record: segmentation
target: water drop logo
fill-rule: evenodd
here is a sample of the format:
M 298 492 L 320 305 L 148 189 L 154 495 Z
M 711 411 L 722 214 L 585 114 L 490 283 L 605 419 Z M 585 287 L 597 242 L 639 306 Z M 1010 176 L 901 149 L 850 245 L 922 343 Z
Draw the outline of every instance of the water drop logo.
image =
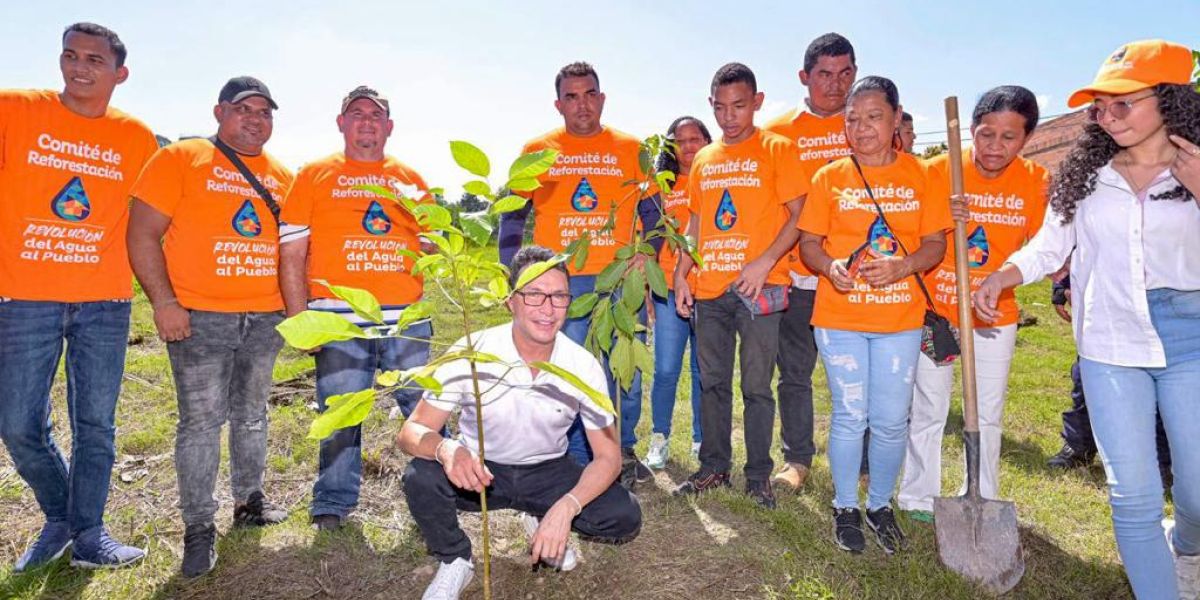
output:
M 725 189 L 717 208 L 714 219 L 716 227 L 722 231 L 728 231 L 736 224 L 738 216 L 736 208 L 728 189 Z
M 881 217 L 876 217 L 869 230 L 867 238 L 874 250 L 880 254 L 888 256 L 892 256 L 896 254 L 899 249 L 898 241 Z
M 385 235 L 390 231 L 392 224 L 380 204 L 376 201 L 372 201 L 368 208 L 365 212 L 362 221 L 362 226 L 367 233 L 374 235 Z
M 571 198 L 572 206 L 577 210 L 587 212 L 594 210 L 598 204 L 598 198 L 589 181 L 585 178 L 581 178 L 580 182 L 577 186 Z
M 986 264 L 990 255 L 989 243 L 983 226 L 979 226 L 969 235 L 968 239 L 967 256 L 969 261 L 970 267 L 975 268 L 980 267 Z
M 74 222 L 80 222 L 87 219 L 91 211 L 90 202 L 79 177 L 74 177 L 52 198 L 51 209 L 55 215 L 64 220 Z
M 238 211 L 234 215 L 232 219 L 232 225 L 234 230 L 240 235 L 244 237 L 256 237 L 261 234 L 262 228 L 261 221 L 250 200 L 245 200 Z

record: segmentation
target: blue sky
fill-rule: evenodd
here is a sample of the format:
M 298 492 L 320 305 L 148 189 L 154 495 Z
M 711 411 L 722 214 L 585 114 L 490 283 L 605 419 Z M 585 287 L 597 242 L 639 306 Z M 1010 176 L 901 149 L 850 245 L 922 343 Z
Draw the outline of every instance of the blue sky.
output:
M 0 27 L 0 52 L 9 58 L 0 69 L 1 87 L 61 88 L 57 62 L 62 27 L 75 20 L 93 20 L 117 30 L 129 47 L 130 80 L 118 88 L 113 104 L 141 118 L 163 135 L 211 134 L 216 126 L 210 113 L 220 87 L 230 76 L 252 74 L 267 83 L 281 106 L 269 150 L 292 168 L 342 148 L 334 121 L 341 97 L 357 84 L 370 84 L 391 98 L 396 129 L 388 150 L 455 197 L 464 178 L 450 158 L 447 140 L 464 138 L 484 148 L 496 165 L 507 166 L 525 141 L 562 123 L 554 108 L 553 76 L 561 65 L 581 58 L 596 65 L 607 100 L 604 122 L 640 137 L 660 131 L 677 115 L 693 114 L 713 123 L 706 101 L 711 74 L 722 64 L 736 60 L 754 68 L 767 99 L 759 122 L 795 106 L 804 93 L 796 75 L 809 40 L 829 30 L 845 34 L 856 47 L 860 75 L 881 74 L 896 80 L 904 106 L 917 117 L 917 133 L 943 131 L 942 98 L 954 93 L 968 114 L 977 96 L 994 85 L 1019 84 L 1031 88 L 1043 102 L 1043 115 L 1062 113 L 1070 91 L 1088 82 L 1107 53 L 1126 41 L 1158 36 L 1195 47 L 1200 3 L 1192 0 L 1147 3 L 1054 1 L 931 2 L 719 2 L 659 3 L 620 0 L 583 6 L 576 2 L 273 2 L 142 2 L 33 2 L 5 7 Z M 945 139 L 938 133 L 918 136 L 918 144 Z

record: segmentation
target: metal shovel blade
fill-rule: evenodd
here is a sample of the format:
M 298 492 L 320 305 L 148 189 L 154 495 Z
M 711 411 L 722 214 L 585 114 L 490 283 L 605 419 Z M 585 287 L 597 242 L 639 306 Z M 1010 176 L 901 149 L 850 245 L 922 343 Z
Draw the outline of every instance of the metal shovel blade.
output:
M 963 495 L 959 497 L 939 497 L 934 499 L 936 540 L 940 559 L 946 567 L 980 584 L 994 594 L 1002 594 L 1014 588 L 1022 577 L 1025 568 L 1018 530 L 1015 505 L 1011 502 L 984 499 L 978 496 Z

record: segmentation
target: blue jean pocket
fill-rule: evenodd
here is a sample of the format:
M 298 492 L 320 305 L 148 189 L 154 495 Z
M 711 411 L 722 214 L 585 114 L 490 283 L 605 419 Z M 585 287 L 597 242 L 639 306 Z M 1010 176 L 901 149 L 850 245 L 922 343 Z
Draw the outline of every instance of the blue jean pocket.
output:
M 1172 290 L 1167 298 L 1172 311 L 1176 317 L 1188 319 L 1200 319 L 1200 290 L 1194 291 L 1184 291 Z

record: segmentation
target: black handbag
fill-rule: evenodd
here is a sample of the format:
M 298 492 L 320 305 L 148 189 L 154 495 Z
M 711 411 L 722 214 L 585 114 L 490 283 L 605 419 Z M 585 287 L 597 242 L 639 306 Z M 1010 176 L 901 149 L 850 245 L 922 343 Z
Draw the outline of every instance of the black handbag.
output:
M 921 343 L 921 351 L 937 365 L 941 366 L 951 364 L 961 353 L 957 330 L 950 323 L 948 319 L 937 312 L 930 294 L 919 273 L 912 274 L 926 300 Z M 856 157 L 851 154 L 851 159 L 862 181 L 868 196 L 881 220 L 888 229 L 894 232 L 880 206 L 874 197 L 872 189 Z M 894 239 L 906 256 L 910 254 L 897 234 Z

